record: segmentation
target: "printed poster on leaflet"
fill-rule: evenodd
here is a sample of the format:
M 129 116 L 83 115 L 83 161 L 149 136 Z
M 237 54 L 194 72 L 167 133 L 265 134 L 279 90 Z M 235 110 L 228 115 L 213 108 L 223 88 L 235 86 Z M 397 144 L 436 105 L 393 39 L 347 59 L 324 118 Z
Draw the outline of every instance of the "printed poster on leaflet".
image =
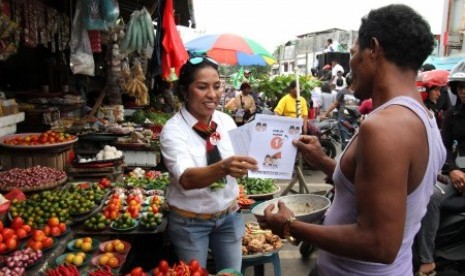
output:
M 252 134 L 249 155 L 257 160 L 259 167 L 258 171 L 249 171 L 248 176 L 254 178 L 291 179 L 296 158 L 297 151 L 296 147 L 292 144 L 293 140 L 298 139 L 301 134 L 302 122 L 302 118 L 294 118 L 271 115 L 258 114 L 250 127 Z

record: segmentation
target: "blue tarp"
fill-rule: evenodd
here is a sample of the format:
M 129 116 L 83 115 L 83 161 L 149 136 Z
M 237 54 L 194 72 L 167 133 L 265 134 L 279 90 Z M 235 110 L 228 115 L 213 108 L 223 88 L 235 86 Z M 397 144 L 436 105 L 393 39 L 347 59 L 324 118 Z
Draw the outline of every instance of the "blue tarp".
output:
M 431 56 L 426 59 L 424 63 L 428 63 L 432 64 L 437 68 L 435 69 L 448 70 L 450 71 L 456 64 L 465 59 L 465 55 L 455 55 L 457 56 L 439 57 Z

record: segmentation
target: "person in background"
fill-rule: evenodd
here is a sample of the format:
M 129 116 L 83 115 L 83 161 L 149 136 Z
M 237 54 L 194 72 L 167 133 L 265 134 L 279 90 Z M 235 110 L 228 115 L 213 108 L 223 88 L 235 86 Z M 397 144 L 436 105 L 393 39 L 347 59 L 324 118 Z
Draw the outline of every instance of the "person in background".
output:
M 336 191 L 332 205 L 325 214 L 323 225 L 307 223 L 296 219 L 294 213 L 282 202 L 278 202 L 278 211 L 274 213 L 275 205 L 271 204 L 265 209 L 264 216 L 257 218 L 261 227 L 269 229 L 293 243 L 302 240 L 318 247 L 318 272 L 320 276 L 351 275 L 364 276 L 413 275 L 412 244 L 426 210 L 426 206 L 433 191 L 437 173 L 445 160 L 446 154 L 435 119 L 428 112 L 416 87 L 416 72 L 434 48 L 434 38 L 429 25 L 417 12 L 405 5 L 394 4 L 371 10 L 362 20 L 357 38 L 350 50 L 351 56 L 350 63 L 354 95 L 361 100 L 372 97 L 374 109 L 360 127 L 337 162 L 326 155 L 315 136 L 302 136 L 293 143 L 310 166 L 322 171 L 333 179 Z
M 331 86 L 329 83 L 330 82 L 325 82 L 322 84 L 321 91 L 321 101 L 322 103 L 320 107 L 320 113 L 321 113 L 325 114 L 330 107 L 334 102 L 336 98 L 336 94 L 338 93 L 332 93 Z
M 251 88 L 250 84 L 247 82 L 243 82 L 240 87 L 241 93 L 231 100 L 226 104 L 225 108 L 238 116 L 241 116 L 241 118 L 236 117 L 236 122 L 239 126 L 243 124 L 255 113 L 256 107 L 254 99 L 250 94 Z M 242 114 L 238 114 L 237 115 L 238 110 Z
M 326 111 L 319 117 L 322 119 L 329 118 L 331 113 L 336 107 L 338 111 L 337 114 L 337 118 L 341 139 L 341 149 L 344 150 L 350 138 L 350 132 L 347 128 L 343 123 L 347 119 L 345 113 L 345 109 L 346 105 L 353 105 L 359 102 L 355 100 L 351 77 L 350 76 L 346 78 L 347 83 L 347 87 L 337 92 L 335 99 Z
M 170 174 L 170 184 L 167 189 L 166 199 L 170 209 L 168 229 L 170 240 L 179 259 L 187 263 L 194 259 L 198 260 L 202 266 L 206 267 L 210 247 L 214 259 L 216 270 L 231 268 L 240 271 L 242 260 L 242 237 L 245 230 L 244 219 L 238 211 L 237 198 L 239 191 L 236 179 L 247 175 L 248 170 L 258 170 L 257 161 L 250 157 L 234 155 L 233 147 L 227 131 L 237 127 L 230 116 L 216 109 L 222 96 L 222 90 L 217 63 L 205 55 L 191 58 L 181 67 L 177 88 L 178 96 L 185 104 L 164 126 L 160 137 L 161 151 L 165 165 Z
M 453 104 L 450 96 L 449 95 L 451 94 L 447 85 L 443 85 L 445 86 L 441 86 L 439 98 L 436 100 L 436 104 L 435 105 L 439 112 L 440 113 L 444 113 L 455 104 L 455 100 Z M 426 64 L 423 64 L 419 71 L 419 72 L 423 72 L 435 70 L 437 68 L 432 64 L 428 63 L 424 63 Z M 454 93 L 452 95 L 455 97 Z M 438 125 L 441 126 L 441 124 Z
M 295 80 L 292 80 L 288 88 L 289 93 L 282 97 L 274 110 L 274 114 L 281 116 L 286 116 L 296 118 L 297 116 L 297 110 L 296 103 L 297 91 L 296 86 L 297 84 Z M 307 132 L 308 108 L 307 103 L 304 97 L 300 96 L 301 116 L 303 120 L 303 125 L 302 129 L 303 133 Z
M 335 83 L 335 90 L 338 91 L 339 91 L 347 87 L 348 86 L 346 82 L 346 78 L 343 76 L 343 72 L 342 71 L 338 71 Z
M 323 81 L 330 81 L 332 76 L 331 69 L 331 65 L 327 64 L 328 65 L 323 66 L 322 70 L 318 73 L 320 73 L 320 78 L 319 76 L 318 80 Z
M 443 142 L 447 151 L 447 159 L 442 169 L 442 174 L 448 177 L 448 184 L 436 183 L 440 188 L 435 190 L 429 201 L 427 212 L 422 221 L 422 225 L 416 237 L 414 249 L 420 263 L 416 275 L 419 276 L 426 276 L 435 275 L 436 264 L 434 259 L 435 243 L 436 234 L 441 220 L 441 208 L 446 201 L 451 205 L 457 204 L 462 205 L 465 200 L 465 160 L 465 88 L 465 61 L 462 61 L 452 69 L 449 78 L 449 85 L 452 92 L 458 96 L 456 105 L 447 111 L 444 117 L 442 129 L 442 134 Z
M 438 104 L 439 97 L 440 99 L 442 86 L 432 85 L 434 86 L 428 87 L 426 89 L 427 97 L 424 101 L 425 106 L 433 113 L 436 119 L 438 127 L 439 125 L 439 128 L 442 124 L 443 115 L 441 110 L 439 109 Z
M 338 72 L 342 72 L 341 73 L 342 76 L 344 73 L 344 69 L 339 63 L 337 59 L 333 59 L 331 62 L 332 69 L 331 70 L 331 79 L 330 83 L 334 85 L 335 87 L 337 86 L 336 81 L 336 80 L 338 76 Z

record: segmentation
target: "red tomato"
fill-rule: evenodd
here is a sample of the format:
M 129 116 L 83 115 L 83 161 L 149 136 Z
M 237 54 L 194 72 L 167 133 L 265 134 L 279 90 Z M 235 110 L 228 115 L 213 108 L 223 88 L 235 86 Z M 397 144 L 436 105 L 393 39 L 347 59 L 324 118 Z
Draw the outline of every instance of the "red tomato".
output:
M 132 269 L 130 273 L 131 276 L 142 276 L 144 275 L 144 271 L 143 271 L 142 267 L 136 267 Z
M 7 240 L 5 244 L 7 249 L 8 250 L 12 250 L 16 248 L 17 246 L 17 240 L 15 239 L 11 239 L 11 238 Z
M 6 240 L 10 238 L 14 235 L 15 235 L 15 231 L 13 229 L 9 228 L 4 228 L 2 231 L 3 238 Z
M 0 231 L 4 230 L 3 229 L 3 223 L 0 219 Z
M 26 237 L 27 235 L 26 229 L 25 231 L 23 228 L 20 228 L 16 230 L 16 234 L 20 240 L 21 239 L 22 239 Z
M 196 272 L 194 271 L 199 271 L 201 267 L 199 262 L 196 260 L 194 259 L 190 261 L 189 266 L 191 270 L 191 271 Z
M 15 230 L 22 228 L 24 224 L 24 220 L 20 217 L 19 216 L 14 218 L 13 219 L 11 223 L 11 228 Z
M 0 252 L 5 252 L 6 251 L 6 247 L 5 243 L 1 242 L 0 245 Z
M 51 237 L 47 237 L 43 239 L 41 243 L 43 247 L 47 248 L 53 245 L 53 241 L 54 242 L 52 238 Z
M 66 232 L 67 228 L 66 224 L 61 222 L 61 223 L 58 224 L 58 227 L 61 233 L 62 233 Z
M 159 271 L 164 273 L 169 271 L 169 267 L 170 269 L 168 262 L 165 260 L 161 260 L 158 265 Z
M 52 227 L 51 227 L 50 231 L 51 235 L 55 237 L 60 235 L 61 233 L 61 232 L 58 226 L 54 226 Z
M 26 224 L 24 226 L 23 224 L 23 229 L 28 233 L 30 233 L 32 230 L 31 226 L 30 226 Z

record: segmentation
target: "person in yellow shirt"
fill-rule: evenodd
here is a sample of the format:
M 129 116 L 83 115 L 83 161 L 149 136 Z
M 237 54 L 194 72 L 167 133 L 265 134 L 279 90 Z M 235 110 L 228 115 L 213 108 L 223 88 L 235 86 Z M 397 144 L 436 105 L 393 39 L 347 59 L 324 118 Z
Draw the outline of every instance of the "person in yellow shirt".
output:
M 241 93 L 234 98 L 229 101 L 225 106 L 225 108 L 235 114 L 236 116 L 235 120 L 238 125 L 241 125 L 247 122 L 248 119 L 255 113 L 256 107 L 254 99 L 251 94 L 250 96 L 251 86 L 248 82 L 243 82 L 240 87 Z
M 292 81 L 288 88 L 289 93 L 281 98 L 278 104 L 274 110 L 274 112 L 276 115 L 292 117 L 297 118 L 296 100 L 296 96 L 297 91 L 296 86 L 296 81 Z M 307 128 L 308 112 L 307 103 L 305 99 L 300 95 L 301 116 L 303 120 L 303 125 L 302 130 L 305 135 L 307 132 Z

